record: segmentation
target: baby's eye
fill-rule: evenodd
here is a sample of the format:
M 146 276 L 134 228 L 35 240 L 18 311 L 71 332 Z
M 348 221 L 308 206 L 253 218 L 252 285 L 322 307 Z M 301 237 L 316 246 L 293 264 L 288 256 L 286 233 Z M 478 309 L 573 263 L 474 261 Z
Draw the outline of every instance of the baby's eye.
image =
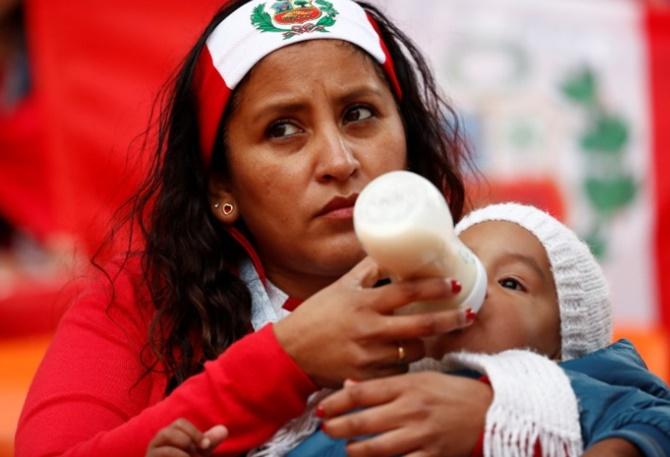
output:
M 345 112 L 344 117 L 344 123 L 360 121 L 373 117 L 373 112 L 370 108 L 363 106 L 354 106 Z
M 287 121 L 279 121 L 274 123 L 268 128 L 267 133 L 268 137 L 273 138 L 281 138 L 293 135 L 298 133 L 302 130 L 300 128 L 291 122 Z
M 510 289 L 522 291 L 526 291 L 526 289 L 520 281 L 514 278 L 508 277 L 506 278 L 500 279 L 498 282 L 502 287 Z

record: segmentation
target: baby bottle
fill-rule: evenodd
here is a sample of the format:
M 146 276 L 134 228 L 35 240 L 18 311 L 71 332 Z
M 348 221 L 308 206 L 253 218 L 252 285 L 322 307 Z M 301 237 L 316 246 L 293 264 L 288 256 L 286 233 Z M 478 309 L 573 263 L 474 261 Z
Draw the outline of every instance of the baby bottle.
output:
M 423 177 L 409 171 L 395 171 L 377 177 L 364 188 L 356 201 L 353 217 L 355 232 L 365 251 L 383 268 L 389 272 L 393 281 L 425 277 L 448 277 L 456 279 L 462 284 L 461 291 L 451 298 L 436 302 L 414 302 L 400 309 L 397 313 L 410 314 L 469 307 L 474 311 L 478 311 L 486 296 L 487 278 L 486 271 L 477 257 L 456 236 L 453 229 L 453 222 L 448 206 L 441 192 L 429 181 Z

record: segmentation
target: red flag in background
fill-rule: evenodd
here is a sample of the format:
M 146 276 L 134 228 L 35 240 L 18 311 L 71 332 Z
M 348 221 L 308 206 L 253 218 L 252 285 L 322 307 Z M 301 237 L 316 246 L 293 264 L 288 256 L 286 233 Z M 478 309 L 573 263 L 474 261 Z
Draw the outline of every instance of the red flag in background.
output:
M 141 152 L 142 133 L 146 130 L 153 104 L 160 90 L 215 12 L 226 0 L 210 0 L 188 3 L 176 0 L 153 2 L 138 0 L 95 3 L 80 1 L 26 0 L 23 4 L 32 90 L 8 113 L 2 113 L 0 120 L 0 215 L 19 231 L 37 239 L 40 245 L 12 251 L 0 264 L 0 337 L 27 335 L 53 330 L 64 307 L 62 288 L 76 259 L 86 259 L 97 249 L 107 233 L 113 212 L 134 190 L 145 173 L 149 149 Z M 73 256 L 71 242 L 75 243 L 76 250 Z
M 30 96 L 18 104 L 11 112 L 0 116 L 0 214 L 7 218 L 15 226 L 30 233 L 38 239 L 45 239 L 54 228 L 54 215 L 52 210 L 51 197 L 47 184 L 50 176 L 46 164 L 48 160 L 47 152 L 43 142 L 43 124 L 35 98 Z
M 132 191 L 143 175 L 146 158 L 138 156 L 139 147 L 130 147 L 146 128 L 153 102 L 159 89 L 186 53 L 222 1 L 212 0 L 185 3 L 179 0 L 150 1 L 126 0 L 111 2 L 29 0 L 25 2 L 28 39 L 34 82 L 34 92 L 43 116 L 45 151 L 35 155 L 35 162 L 47 162 L 45 182 L 41 183 L 46 198 L 50 198 L 53 215 L 53 231 L 74 235 L 79 240 L 85 254 L 93 253 L 104 236 L 112 212 Z M 41 210 L 39 201 L 33 201 L 27 210 L 37 216 Z
M 656 210 L 656 231 L 655 235 L 659 314 L 666 329 L 670 329 L 670 8 L 649 8 L 647 12 L 646 25 L 647 30 L 650 68 L 650 95 L 653 124 L 653 136 L 652 140 L 654 155 Z
M 23 0 L 33 85 L 32 92 L 12 114 L 12 119 L 0 118 L 0 214 L 14 226 L 43 241 L 59 235 L 72 236 L 77 243 L 79 253 L 88 256 L 96 249 L 105 235 L 112 212 L 131 192 L 145 171 L 146 157 L 129 154 L 131 142 L 146 129 L 151 107 L 159 89 L 180 61 L 215 11 L 226 0 L 204 0 L 188 3 L 181 0 L 92 2 L 80 0 Z M 7 367 L 0 383 L 0 401 L 4 408 L 0 416 L 0 455 L 13 455 L 12 445 L 15 426 L 27 387 L 48 340 L 32 340 L 35 334 L 52 330 L 65 306 L 69 292 L 62 290 L 63 279 L 47 282 L 37 278 L 22 278 L 17 272 L 15 281 L 8 281 L 0 273 L 0 366 Z

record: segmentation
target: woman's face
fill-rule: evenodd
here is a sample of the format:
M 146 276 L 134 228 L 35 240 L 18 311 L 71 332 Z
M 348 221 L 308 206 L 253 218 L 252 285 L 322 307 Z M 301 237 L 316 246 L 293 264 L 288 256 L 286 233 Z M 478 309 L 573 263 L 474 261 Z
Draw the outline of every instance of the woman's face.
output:
M 240 214 L 251 234 L 268 276 L 278 286 L 295 297 L 307 297 L 345 273 L 364 255 L 353 231 L 352 210 L 356 197 L 370 180 L 386 172 L 404 168 L 406 163 L 405 132 L 392 93 L 372 60 L 353 46 L 334 40 L 314 40 L 281 49 L 263 59 L 253 70 L 237 95 L 238 103 L 229 120 L 226 140 L 231 179 L 224 187 L 234 201 Z
M 473 226 L 462 232 L 459 237 L 480 259 L 487 272 L 488 282 L 486 299 L 473 324 L 468 328 L 441 337 L 439 352 L 466 350 L 477 352 L 497 352 L 514 348 L 531 348 L 547 356 L 556 358 L 560 357 L 560 317 L 554 280 L 545 249 L 535 236 L 517 224 L 503 221 L 487 221 Z

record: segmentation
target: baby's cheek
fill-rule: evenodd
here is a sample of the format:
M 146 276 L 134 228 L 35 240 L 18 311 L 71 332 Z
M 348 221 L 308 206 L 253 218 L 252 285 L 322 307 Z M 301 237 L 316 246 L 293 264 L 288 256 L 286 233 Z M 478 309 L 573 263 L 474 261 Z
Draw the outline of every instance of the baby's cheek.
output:
M 447 353 L 461 351 L 461 350 L 478 351 L 477 345 L 472 342 L 473 333 L 471 328 L 463 330 L 458 330 L 448 333 L 423 339 L 426 351 L 426 356 L 440 361 Z

